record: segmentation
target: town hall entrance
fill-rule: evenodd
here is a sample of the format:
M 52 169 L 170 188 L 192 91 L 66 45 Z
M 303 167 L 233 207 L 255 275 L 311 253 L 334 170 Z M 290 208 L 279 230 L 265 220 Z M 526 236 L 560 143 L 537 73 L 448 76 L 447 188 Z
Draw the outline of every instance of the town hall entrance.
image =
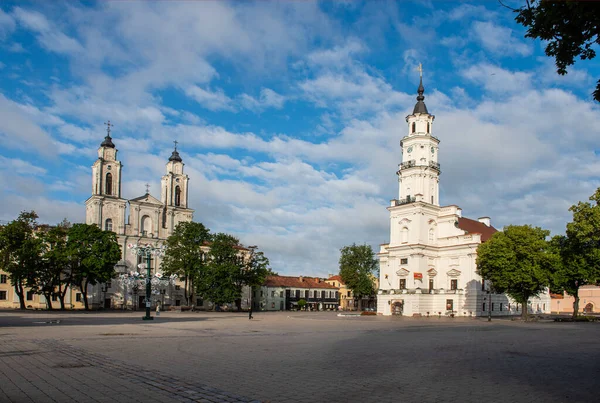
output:
M 392 315 L 397 315 L 401 316 L 403 313 L 403 309 L 404 301 L 402 300 L 398 301 L 394 301 L 391 305 L 391 306 Z

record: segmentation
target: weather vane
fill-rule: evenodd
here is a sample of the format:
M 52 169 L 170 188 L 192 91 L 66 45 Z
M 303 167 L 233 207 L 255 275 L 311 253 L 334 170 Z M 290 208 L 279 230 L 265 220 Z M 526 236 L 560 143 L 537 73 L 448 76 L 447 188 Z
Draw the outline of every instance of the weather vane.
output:
M 107 135 L 110 136 L 111 128 L 111 127 L 115 125 L 111 124 L 110 120 L 107 120 L 109 121 L 104 123 L 107 127 Z

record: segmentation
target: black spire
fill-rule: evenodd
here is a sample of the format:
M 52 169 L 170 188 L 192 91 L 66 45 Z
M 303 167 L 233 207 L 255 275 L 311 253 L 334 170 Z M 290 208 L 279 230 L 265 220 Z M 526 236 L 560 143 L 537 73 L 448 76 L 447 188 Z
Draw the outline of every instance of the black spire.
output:
M 105 125 L 107 125 L 107 135 L 106 135 L 104 140 L 101 144 L 101 147 L 115 148 L 115 146 L 113 142 L 112 143 L 112 139 L 110 136 L 111 126 L 115 126 L 114 125 L 110 123 L 110 119 L 107 123 L 105 121 Z
M 423 102 L 425 98 L 423 94 L 424 93 L 424 89 L 422 81 L 422 76 L 420 79 L 420 83 L 418 89 L 417 103 L 416 104 L 413 111 L 413 114 L 419 113 L 428 114 L 427 108 L 424 102 Z
M 172 154 L 169 159 L 169 161 L 175 161 L 182 162 L 182 159 L 179 154 L 177 150 L 177 141 L 174 141 L 175 145 L 174 150 L 172 153 Z

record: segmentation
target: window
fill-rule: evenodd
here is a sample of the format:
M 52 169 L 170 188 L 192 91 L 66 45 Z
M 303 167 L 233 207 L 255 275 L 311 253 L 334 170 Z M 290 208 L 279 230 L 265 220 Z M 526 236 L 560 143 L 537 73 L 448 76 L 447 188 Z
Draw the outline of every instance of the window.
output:
M 111 173 L 107 173 L 106 175 L 105 190 L 105 194 L 110 195 L 112 195 L 112 175 Z
M 433 279 L 429 279 L 429 290 L 433 290 L 434 288 L 434 281 Z
M 305 294 L 304 292 L 305 296 L 305 299 L 308 299 L 309 297 L 309 290 L 305 290 Z
M 494 307 L 495 303 L 492 302 L 491 305 L 491 311 L 494 311 Z
M 412 133 L 415 133 L 416 131 L 416 124 L 414 121 L 412 124 Z
M 271 291 L 271 297 L 275 297 L 275 291 Z
M 181 287 L 180 285 L 176 285 L 175 288 L 176 291 L 178 291 L 182 288 Z
M 457 290 L 457 280 L 455 279 L 453 280 L 451 280 L 450 289 L 453 290 Z
M 181 202 L 181 191 L 179 186 L 176 186 L 175 189 L 175 206 L 180 206 Z
M 407 227 L 403 227 L 401 231 L 401 243 L 407 243 L 408 241 L 408 231 L 409 231 Z
M 148 215 L 144 215 L 141 220 L 141 231 L 143 236 L 146 236 L 152 229 L 152 222 L 149 216 Z
M 112 219 L 108 218 L 110 219 L 106 219 L 105 224 L 105 231 L 112 231 L 113 226 L 112 223 Z
M 0 291 L 0 300 L 6 300 L 7 298 L 7 291 Z
M 347 293 L 347 297 L 351 297 L 351 291 L 348 291 Z
M 430 133 L 430 124 L 428 121 L 427 126 L 427 133 Z
M 446 310 L 451 311 L 453 311 L 453 300 L 451 299 L 447 299 L 446 302 Z
M 76 293 L 76 302 L 82 302 L 82 294 L 80 293 Z
M 175 306 L 181 306 L 181 300 L 177 299 L 176 301 L 175 299 Z
M 58 300 L 58 296 L 54 294 L 53 294 L 51 298 L 52 301 L 55 302 Z
M 280 296 L 279 294 L 280 298 L 283 298 L 284 297 L 283 293 L 284 295 L 283 291 L 280 291 Z
M 486 305 L 485 301 L 482 305 L 482 311 L 485 312 L 486 310 Z
M 262 290 L 260 292 L 260 297 L 263 297 L 264 294 Z
M 273 301 L 271 304 L 271 308 L 275 308 L 275 304 Z
M 335 298 L 338 299 L 339 299 L 339 295 L 337 291 L 335 293 Z
M 485 280 L 482 280 L 481 283 L 481 290 L 484 291 L 485 291 Z
M 403 264 L 408 264 L 408 258 L 401 258 L 400 263 Z
M 3 284 L 7 283 L 7 275 L 5 274 L 1 274 L 0 277 L 0 283 L 4 283 Z
M 31 291 L 27 291 L 26 295 L 26 299 L 29 301 L 32 301 L 33 299 L 33 292 Z
M 406 279 L 400 279 L 399 282 L 399 288 L 402 289 L 406 289 Z
M 321 294 L 321 298 L 324 299 L 325 299 L 325 291 L 322 291 Z
M 499 310 L 502 311 L 503 311 L 503 303 L 500 303 L 499 306 Z
M 296 298 L 299 299 L 300 297 L 300 290 L 296 290 L 296 291 L 295 295 L 296 293 Z

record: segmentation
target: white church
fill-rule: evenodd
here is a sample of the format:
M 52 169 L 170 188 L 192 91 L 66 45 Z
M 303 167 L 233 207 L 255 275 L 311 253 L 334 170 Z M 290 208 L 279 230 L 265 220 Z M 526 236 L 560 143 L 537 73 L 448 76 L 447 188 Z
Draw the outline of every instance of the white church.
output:
M 161 196 L 160 200 L 150 195 L 148 187 L 145 194 L 130 200 L 122 198 L 122 164 L 117 158 L 117 150 L 110 135 L 110 121 L 106 136 L 98 150 L 98 158 L 92 166 L 92 194 L 86 201 L 86 224 L 95 224 L 102 229 L 115 232 L 122 251 L 122 259 L 116 267 L 118 273 L 126 273 L 139 270 L 137 267 L 142 258 L 131 253 L 128 244 L 156 244 L 160 246 L 173 232 L 178 223 L 192 221 L 194 210 L 188 208 L 188 188 L 189 178 L 184 172 L 184 165 L 176 146 L 166 164 L 166 172 L 161 181 Z M 92 305 L 105 308 L 138 308 L 143 306 L 145 295 L 143 291 L 127 289 L 115 279 L 108 284 L 95 287 Z M 183 305 L 183 292 L 180 286 L 172 286 L 161 295 L 161 305 Z M 160 257 L 153 257 L 151 264 L 152 273 L 156 273 L 160 266 Z
M 399 197 L 390 201 L 390 242 L 382 245 L 379 252 L 380 270 L 379 288 L 377 298 L 378 314 L 412 316 L 488 316 L 520 315 L 523 307 L 513 301 L 507 295 L 489 293 L 489 287 L 476 272 L 477 246 L 491 237 L 497 231 L 491 224 L 490 217 L 482 217 L 475 220 L 463 217 L 461 208 L 456 205 L 440 206 L 439 194 L 440 165 L 438 161 L 440 139 L 433 136 L 434 116 L 429 113 L 424 102 L 424 89 L 421 76 L 416 104 L 412 114 L 406 117 L 408 133 L 401 141 L 402 161 L 397 172 L 399 183 Z M 547 293 L 529 301 L 529 311 L 533 313 L 550 313 L 550 297 Z

